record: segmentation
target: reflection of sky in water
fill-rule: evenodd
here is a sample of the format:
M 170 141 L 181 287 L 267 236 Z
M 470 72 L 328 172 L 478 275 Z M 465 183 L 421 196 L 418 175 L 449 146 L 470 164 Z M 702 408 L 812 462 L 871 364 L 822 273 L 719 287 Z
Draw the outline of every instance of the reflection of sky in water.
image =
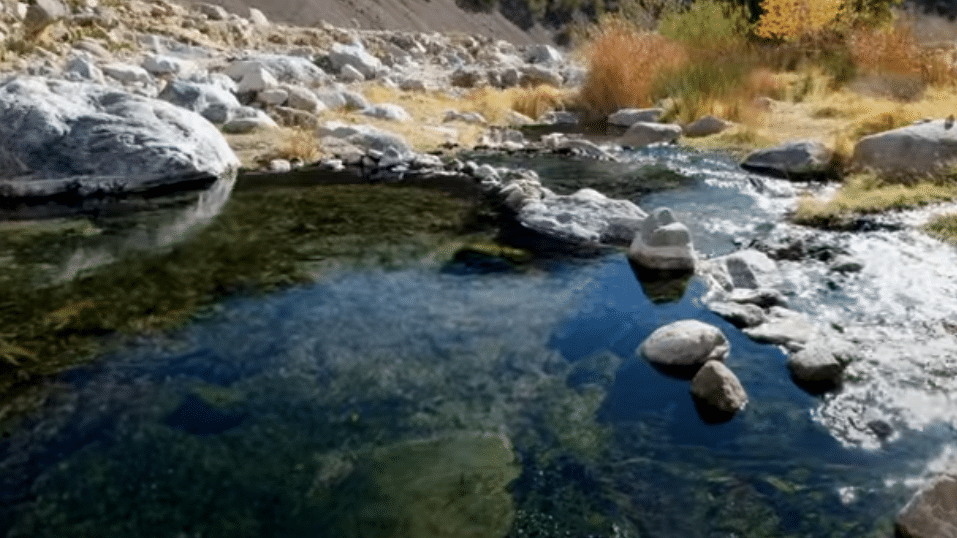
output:
M 700 477 L 716 473 L 755 484 L 757 498 L 773 500 L 783 512 L 798 511 L 812 497 L 837 506 L 841 487 L 865 493 L 850 512 L 824 510 L 836 518 L 865 524 L 867 509 L 899 502 L 900 492 L 881 495 L 883 480 L 916 474 L 935 449 L 933 437 L 910 435 L 878 452 L 845 449 L 808 415 L 816 400 L 790 383 L 782 353 L 774 347 L 756 344 L 697 304 L 702 285 L 694 281 L 680 302 L 656 305 L 647 300 L 623 255 L 614 255 L 595 262 L 580 262 L 522 274 L 456 276 L 427 270 L 355 273 L 263 298 L 227 300 L 211 318 L 170 337 L 142 342 L 90 370 L 67 376 L 72 386 L 36 425 L 13 438 L 2 459 L 4 472 L 23 481 L 7 482 L 5 496 L 15 496 L 10 486 L 25 487 L 35 475 L 42 500 L 62 509 L 75 486 L 63 477 L 91 472 L 90 455 L 103 450 L 123 471 L 110 479 L 121 483 L 142 478 L 136 469 L 166 460 L 171 440 L 194 437 L 237 466 L 268 466 L 279 453 L 314 473 L 315 454 L 424 437 L 464 428 L 506 433 L 520 452 L 564 451 L 546 431 L 611 426 L 614 434 L 595 465 L 605 495 L 630 485 L 616 483 L 631 472 L 653 481 L 682 476 L 675 484 L 659 484 L 685 496 L 705 485 Z M 698 418 L 685 381 L 665 376 L 634 355 L 635 347 L 659 325 L 690 317 L 716 324 L 727 334 L 733 348 L 726 362 L 740 378 L 751 398 L 748 408 L 726 424 L 707 425 Z M 582 422 L 542 422 L 554 406 L 584 406 L 580 390 L 597 386 L 601 395 L 593 415 Z M 761 490 L 796 468 L 806 469 L 794 498 L 775 489 Z M 154 483 L 164 495 L 190 502 L 171 478 Z M 650 492 L 632 492 L 622 513 L 645 501 Z M 650 518 L 651 536 L 668 536 L 666 524 Z M 244 488 L 229 481 L 209 485 L 211 496 L 228 487 Z M 529 426 L 546 433 L 529 437 Z

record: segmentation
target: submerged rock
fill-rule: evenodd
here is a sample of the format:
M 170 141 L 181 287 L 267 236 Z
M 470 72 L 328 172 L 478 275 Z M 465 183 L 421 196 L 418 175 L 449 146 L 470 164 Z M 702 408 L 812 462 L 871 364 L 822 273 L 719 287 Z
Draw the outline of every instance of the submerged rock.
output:
M 650 361 L 659 365 L 679 367 L 697 366 L 713 360 L 722 360 L 729 354 L 730 346 L 720 329 L 698 320 L 682 320 L 658 328 L 640 345 L 639 352 Z
M 743 329 L 745 333 L 755 341 L 782 345 L 793 351 L 801 350 L 818 332 L 818 328 L 804 315 L 798 312 L 784 308 L 775 306 L 770 309 L 766 322 L 756 327 Z
M 905 507 L 898 514 L 896 520 L 896 531 L 902 538 L 957 538 L 957 461 L 952 461 L 949 470 L 931 480 L 915 494 Z
M 744 408 L 748 401 L 747 395 L 739 380 L 729 368 L 719 361 L 712 360 L 705 363 L 691 381 L 691 392 L 696 399 L 720 414 L 730 416 Z
M 351 535 L 356 528 L 375 529 L 376 535 L 427 538 L 484 538 L 505 536 L 515 518 L 515 509 L 509 485 L 520 473 L 510 441 L 502 436 L 487 434 L 463 434 L 452 437 L 399 443 L 377 449 L 366 455 L 360 455 L 354 463 L 339 464 L 340 474 L 352 470 L 346 477 L 327 479 L 323 482 L 338 482 L 325 494 L 336 509 L 328 511 L 335 520 L 327 535 Z
M 36 77 L 17 77 L 0 86 L 0 175 L 13 180 L 0 183 L 0 194 L 7 196 L 47 196 L 66 191 L 88 194 L 95 192 L 119 192 L 200 176 L 222 176 L 239 167 L 239 162 L 218 130 L 200 115 L 163 101 L 137 96 L 100 85 L 53 80 Z
M 678 270 L 693 271 L 695 267 L 695 255 L 689 232 L 685 226 L 675 220 L 669 209 L 665 208 L 659 208 L 645 218 L 641 225 L 639 233 L 635 234 L 629 249 L 628 256 L 630 260 L 641 268 L 657 270 Z

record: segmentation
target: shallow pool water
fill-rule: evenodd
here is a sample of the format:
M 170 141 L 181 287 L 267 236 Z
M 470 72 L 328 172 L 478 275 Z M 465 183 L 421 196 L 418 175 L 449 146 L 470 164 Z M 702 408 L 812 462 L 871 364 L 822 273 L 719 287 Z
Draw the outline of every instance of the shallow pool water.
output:
M 678 301 L 655 303 L 648 298 L 621 251 L 594 258 L 540 260 L 518 270 L 487 273 L 426 266 L 400 270 L 357 269 L 266 296 L 232 297 L 182 330 L 163 336 L 140 337 L 91 366 L 60 377 L 46 404 L 0 443 L 0 534 L 12 537 L 70 536 L 257 537 L 354 536 L 887 537 L 895 514 L 912 492 L 913 480 L 954 441 L 954 426 L 947 411 L 934 415 L 914 403 L 944 391 L 924 384 L 939 378 L 945 390 L 948 344 L 939 334 L 940 364 L 923 355 L 898 372 L 883 354 L 871 354 L 842 392 L 818 398 L 791 383 L 782 349 L 755 343 L 701 305 L 705 285 L 692 278 Z M 669 205 L 690 224 L 703 254 L 722 254 L 774 228 L 791 199 L 788 183 L 754 180 L 717 155 L 657 149 L 637 154 L 611 173 L 621 185 L 640 180 L 647 160 L 675 177 L 669 190 L 632 196 L 643 206 Z M 729 422 L 711 425 L 699 418 L 686 380 L 667 376 L 635 355 L 635 349 L 657 326 L 689 317 L 717 325 L 732 343 L 726 363 L 741 379 L 751 402 Z M 877 344 L 876 312 L 890 311 L 886 349 L 907 353 L 907 334 L 919 340 L 929 328 L 906 333 L 893 305 L 913 299 L 906 293 L 867 293 L 887 272 L 878 265 L 819 293 L 823 279 L 838 279 L 820 266 L 782 263 L 793 305 L 830 323 L 842 322 L 866 350 Z M 544 160 L 537 163 L 545 180 L 572 190 L 575 166 L 601 166 Z M 891 440 L 876 443 L 859 422 L 877 408 L 896 430 Z M 870 235 L 845 238 L 853 253 L 878 252 L 877 245 L 915 239 Z M 942 283 L 957 281 L 946 267 L 931 265 Z M 602 176 L 592 174 L 582 185 L 601 189 Z

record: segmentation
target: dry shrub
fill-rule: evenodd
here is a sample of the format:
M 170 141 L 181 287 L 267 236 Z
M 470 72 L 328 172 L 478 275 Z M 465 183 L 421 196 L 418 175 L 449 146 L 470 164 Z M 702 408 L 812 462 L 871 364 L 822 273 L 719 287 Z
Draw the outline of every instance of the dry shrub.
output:
M 650 106 L 653 101 L 652 84 L 656 75 L 665 71 L 675 70 L 686 62 L 687 56 L 684 47 L 659 35 L 644 32 L 620 19 L 605 19 L 586 47 L 585 55 L 589 64 L 589 71 L 580 93 L 579 102 L 589 119 L 599 119 L 622 108 Z
M 465 96 L 466 108 L 471 111 L 479 113 L 488 121 L 492 123 L 499 123 L 504 122 L 507 112 L 513 108 L 514 96 L 515 89 L 505 91 L 493 88 L 483 87 L 471 91 Z
M 312 132 L 297 128 L 285 128 L 283 132 L 275 153 L 276 158 L 291 160 L 298 159 L 306 163 L 311 163 L 317 161 L 321 154 L 318 143 Z
M 945 52 L 925 49 L 921 46 L 910 25 L 897 25 L 888 29 L 857 29 L 850 36 L 848 42 L 855 63 L 863 73 L 888 77 L 893 80 L 918 80 L 924 85 L 954 85 L 957 79 Z
M 533 88 L 525 89 L 518 89 L 514 92 L 511 107 L 512 109 L 533 119 L 538 119 L 544 114 L 549 111 L 565 108 L 567 101 L 567 96 L 560 90 L 548 85 L 540 85 Z

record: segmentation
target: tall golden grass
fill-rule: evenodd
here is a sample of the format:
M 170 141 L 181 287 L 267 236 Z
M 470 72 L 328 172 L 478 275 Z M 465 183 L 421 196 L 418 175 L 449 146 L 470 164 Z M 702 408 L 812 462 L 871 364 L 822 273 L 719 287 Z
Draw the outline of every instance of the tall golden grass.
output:
M 585 55 L 589 64 L 589 70 L 580 92 L 579 103 L 588 119 L 594 120 L 601 119 L 621 108 L 650 106 L 653 102 L 652 92 L 655 75 L 663 71 L 676 69 L 687 61 L 687 53 L 684 47 L 660 35 L 643 31 L 619 19 L 606 19 L 586 46 Z

